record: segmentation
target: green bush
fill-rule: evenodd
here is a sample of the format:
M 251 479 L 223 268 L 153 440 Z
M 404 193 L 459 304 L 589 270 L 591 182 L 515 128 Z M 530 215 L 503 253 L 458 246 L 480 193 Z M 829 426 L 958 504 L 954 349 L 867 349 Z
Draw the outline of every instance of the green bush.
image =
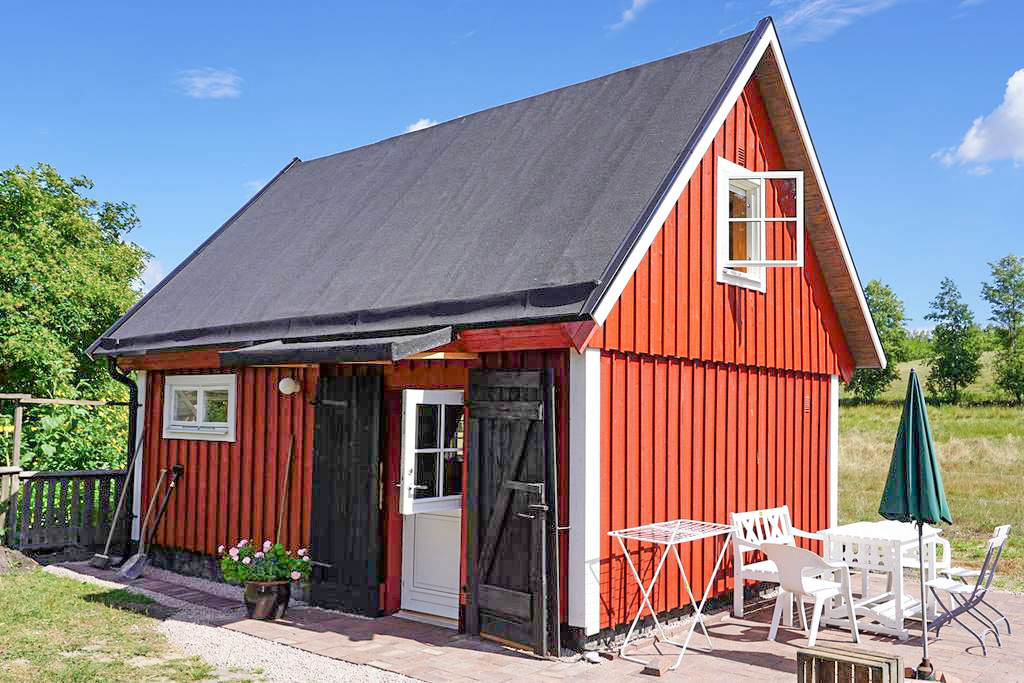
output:
M 294 554 L 279 543 L 273 543 L 267 539 L 262 546 L 255 546 L 249 539 L 243 539 L 229 549 L 222 545 L 218 550 L 221 555 L 221 569 L 226 580 L 233 583 L 243 584 L 247 582 L 296 581 L 308 579 L 311 567 L 310 557 L 306 549 L 298 549 Z

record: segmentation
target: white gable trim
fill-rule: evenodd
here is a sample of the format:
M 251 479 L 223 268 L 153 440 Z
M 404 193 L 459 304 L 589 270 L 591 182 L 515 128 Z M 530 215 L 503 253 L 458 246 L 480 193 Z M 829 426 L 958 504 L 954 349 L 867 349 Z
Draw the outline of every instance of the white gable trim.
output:
M 594 309 L 593 318 L 602 325 L 629 282 L 713 141 L 766 51 L 773 51 L 802 140 L 834 231 L 848 272 L 851 276 L 860 306 L 864 316 L 880 367 L 886 367 L 886 360 L 853 263 L 844 234 L 829 192 L 798 101 L 774 26 L 770 20 L 720 105 L 662 200 L 642 230 L 637 240 Z

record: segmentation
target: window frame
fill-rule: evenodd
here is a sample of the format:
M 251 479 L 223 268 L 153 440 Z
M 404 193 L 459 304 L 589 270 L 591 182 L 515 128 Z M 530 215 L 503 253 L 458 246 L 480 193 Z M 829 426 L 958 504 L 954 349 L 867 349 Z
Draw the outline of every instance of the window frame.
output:
M 237 374 L 210 374 L 208 375 L 165 375 L 162 438 L 168 439 L 235 442 L 237 414 L 236 410 Z M 207 392 L 227 390 L 227 422 L 207 422 L 203 419 L 206 401 L 205 397 Z M 174 420 L 175 392 L 193 390 L 197 392 L 196 419 L 194 423 Z
M 458 494 L 420 498 L 414 497 L 416 455 L 420 453 L 436 453 L 438 458 L 437 482 L 440 491 L 443 486 L 443 460 L 445 453 L 458 452 L 464 462 L 465 454 L 465 443 L 461 449 L 445 448 L 416 448 L 417 422 L 417 406 L 424 405 L 458 406 L 463 412 L 463 434 L 469 426 L 465 416 L 463 391 L 454 390 L 431 390 L 407 389 L 403 392 L 402 409 L 401 457 L 401 469 L 399 481 L 395 483 L 400 487 L 400 512 L 404 515 L 457 509 L 461 509 L 463 496 L 465 489 L 465 479 L 463 475 L 462 490 Z M 441 410 L 439 428 L 443 430 L 444 418 L 444 409 Z M 443 438 L 443 432 L 438 434 Z
M 716 280 L 721 283 L 734 285 L 765 292 L 766 281 L 765 272 L 767 268 L 784 267 L 802 267 L 804 262 L 804 171 L 793 170 L 752 171 L 719 156 L 717 165 L 716 268 Z M 796 257 L 791 260 L 750 259 L 742 261 L 729 260 L 729 252 L 731 232 L 727 227 L 735 222 L 753 223 L 757 226 L 751 236 L 759 255 L 763 255 L 766 244 L 766 224 L 789 222 L 796 224 Z M 766 202 L 765 181 L 774 179 L 794 179 L 796 186 L 795 217 L 766 216 Z M 730 218 L 729 204 L 731 183 L 748 181 L 757 185 L 757 202 L 753 217 Z M 746 268 L 746 272 L 736 270 L 741 267 Z

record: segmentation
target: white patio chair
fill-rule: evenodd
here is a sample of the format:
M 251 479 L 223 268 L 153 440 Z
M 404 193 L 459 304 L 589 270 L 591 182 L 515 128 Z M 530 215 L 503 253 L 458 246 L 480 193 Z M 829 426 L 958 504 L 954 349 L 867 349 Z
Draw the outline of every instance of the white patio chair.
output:
M 814 647 L 825 604 L 834 598 L 841 598 L 845 603 L 854 642 L 860 643 L 848 567 L 841 563 L 828 562 L 809 550 L 788 545 L 766 543 L 761 546 L 765 553 L 779 568 L 780 588 L 773 615 L 768 640 L 775 641 L 784 606 L 794 598 L 798 599 L 801 626 L 808 635 L 808 647 Z M 814 600 L 812 623 L 808 631 L 804 606 L 805 597 Z M 822 578 L 826 574 L 839 577 L 839 581 L 833 581 Z
M 793 528 L 788 505 L 778 507 L 752 511 L 731 513 L 730 517 L 733 528 L 733 537 L 734 600 L 733 613 L 738 619 L 744 616 L 744 580 L 779 583 L 779 576 L 775 563 L 768 559 L 746 564 L 746 555 L 762 549 L 763 544 L 772 543 L 796 546 L 796 537 L 823 540 L 821 535 Z M 791 605 L 786 608 L 786 626 L 792 626 L 792 609 Z
M 930 625 L 938 637 L 941 628 L 951 621 L 955 621 L 976 638 L 987 656 L 985 638 L 990 632 L 994 635 L 997 645 L 1002 647 L 998 625 L 1001 621 L 1006 624 L 1008 636 L 1011 632 L 1009 622 L 1005 615 L 984 599 L 991 585 L 1009 535 L 1010 525 L 1004 525 L 996 528 L 993 537 L 988 541 L 985 559 L 980 569 L 952 568 L 946 570 L 946 577 L 936 579 L 926 583 L 943 612 Z M 983 633 L 979 635 L 958 617 L 968 615 L 983 625 Z M 998 619 L 993 619 L 979 608 L 984 605 L 998 615 Z M 945 595 L 950 601 L 950 608 L 941 599 L 940 594 Z M 967 581 L 971 578 L 975 578 L 973 585 Z

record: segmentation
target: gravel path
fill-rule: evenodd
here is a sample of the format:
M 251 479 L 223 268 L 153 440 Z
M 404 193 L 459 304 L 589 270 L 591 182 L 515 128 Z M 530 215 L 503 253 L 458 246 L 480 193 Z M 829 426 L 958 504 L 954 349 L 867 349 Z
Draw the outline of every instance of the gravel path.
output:
M 222 672 L 236 671 L 235 677 L 259 669 L 253 678 L 265 681 L 346 681 L 374 683 L 408 682 L 414 679 L 371 667 L 335 660 L 216 626 L 227 616 L 244 617 L 244 609 L 240 606 L 237 613 L 204 608 L 161 594 L 84 575 L 63 567 L 51 566 L 43 570 L 60 576 L 115 589 L 126 589 L 147 596 L 162 605 L 179 610 L 158 625 L 157 630 L 166 636 L 171 644 L 188 655 L 198 656 Z M 241 601 L 241 588 L 149 568 L 148 574 L 154 578 L 169 580 L 200 590 Z

